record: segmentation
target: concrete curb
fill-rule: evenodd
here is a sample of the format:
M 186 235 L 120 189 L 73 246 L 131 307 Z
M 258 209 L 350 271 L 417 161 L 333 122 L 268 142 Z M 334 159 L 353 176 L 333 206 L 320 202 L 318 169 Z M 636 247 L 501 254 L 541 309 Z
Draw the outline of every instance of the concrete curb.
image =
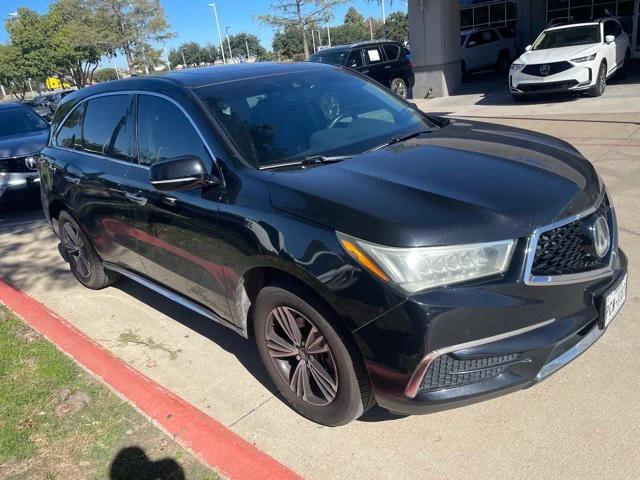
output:
M 192 452 L 206 464 L 231 480 L 301 480 L 301 477 L 266 454 L 195 407 L 129 366 L 85 335 L 65 320 L 49 310 L 43 305 L 0 279 L 0 301 L 26 322 L 79 364 L 112 388 L 120 396 L 128 401 L 141 412 L 169 434 L 182 446 Z

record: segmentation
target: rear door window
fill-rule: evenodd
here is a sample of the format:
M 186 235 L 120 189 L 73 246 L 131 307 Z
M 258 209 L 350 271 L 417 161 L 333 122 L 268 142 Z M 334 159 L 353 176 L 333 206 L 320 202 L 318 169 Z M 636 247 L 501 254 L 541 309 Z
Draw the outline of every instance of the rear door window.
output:
M 111 95 L 91 99 L 87 102 L 83 125 L 83 151 L 120 160 L 132 161 L 133 157 L 132 140 L 131 110 L 132 104 L 132 95 L 127 94 Z
M 383 57 L 381 51 L 379 47 L 368 47 L 364 49 L 366 62 L 370 65 L 379 63 L 383 61 Z
M 400 52 L 400 48 L 398 45 L 392 44 L 385 44 L 383 47 L 385 53 L 388 61 L 396 60 L 398 57 Z
M 75 108 L 66 119 L 59 130 L 56 139 L 56 145 L 60 147 L 78 150 L 82 150 L 82 121 L 86 104 L 84 103 Z
M 191 123 L 182 111 L 175 105 L 166 99 L 150 95 L 139 95 L 138 102 L 139 162 L 146 165 L 151 165 L 157 162 L 184 156 L 195 156 L 206 162 L 210 157 L 204 143 Z

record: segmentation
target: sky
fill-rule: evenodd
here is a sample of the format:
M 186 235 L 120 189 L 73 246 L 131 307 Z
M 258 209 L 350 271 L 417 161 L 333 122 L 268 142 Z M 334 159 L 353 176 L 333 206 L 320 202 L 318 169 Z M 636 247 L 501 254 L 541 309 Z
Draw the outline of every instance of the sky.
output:
M 172 30 L 177 36 L 165 44 L 165 58 L 168 50 L 186 41 L 195 41 L 202 44 L 211 43 L 218 45 L 218 38 L 212 9 L 206 6 L 212 0 L 161 0 L 167 18 Z M 262 25 L 253 20 L 253 16 L 268 13 L 271 0 L 215 0 L 222 32 L 229 25 L 229 33 L 247 32 L 258 36 L 263 46 L 270 50 L 274 30 L 269 26 Z M 377 0 L 354 0 L 350 3 L 335 8 L 335 24 L 341 24 L 346 11 L 351 4 L 366 17 L 381 17 L 381 6 Z M 0 0 L 0 18 L 4 19 L 22 5 L 42 13 L 47 10 L 50 0 Z M 386 14 L 399 10 L 407 11 L 407 0 L 385 0 L 385 8 Z M 1 27 L 0 32 L 0 43 L 6 43 L 8 39 L 7 32 Z M 115 59 L 116 66 L 124 69 L 126 62 L 121 56 Z

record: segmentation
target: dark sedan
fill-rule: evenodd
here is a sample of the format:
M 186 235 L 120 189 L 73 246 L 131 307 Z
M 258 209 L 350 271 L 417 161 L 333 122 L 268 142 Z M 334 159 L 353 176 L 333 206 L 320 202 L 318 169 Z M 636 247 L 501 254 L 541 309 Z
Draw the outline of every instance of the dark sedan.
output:
M 359 417 L 374 404 L 399 413 L 422 413 L 488 398 L 536 384 L 578 356 L 604 333 L 626 300 L 627 259 L 617 244 L 616 220 L 612 200 L 594 168 L 573 146 L 552 137 L 507 127 L 430 117 L 363 76 L 341 67 L 307 63 L 241 65 L 180 71 L 157 77 L 127 79 L 85 88 L 63 100 L 53 119 L 52 136 L 40 163 L 44 212 L 61 239 L 74 276 L 88 288 L 101 289 L 125 276 L 245 336 L 254 338 L 266 369 L 282 395 L 300 414 L 325 425 L 341 425 Z
M 39 178 L 37 168 L 37 161 L 40 151 L 46 146 L 49 133 L 49 124 L 30 108 L 18 103 L 0 104 L 0 202 L 5 203 L 11 200 L 16 200 L 28 197 L 37 196 L 39 191 Z

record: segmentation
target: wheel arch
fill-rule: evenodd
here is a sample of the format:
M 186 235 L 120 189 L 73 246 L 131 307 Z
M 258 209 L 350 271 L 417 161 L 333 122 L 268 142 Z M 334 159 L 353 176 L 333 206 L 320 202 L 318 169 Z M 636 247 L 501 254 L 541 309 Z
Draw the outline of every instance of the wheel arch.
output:
M 331 312 L 339 323 L 339 327 L 350 333 L 351 331 L 346 322 L 338 312 L 337 308 L 326 297 L 320 293 L 320 287 L 316 285 L 317 281 L 305 274 L 307 272 L 292 272 L 276 266 L 268 265 L 259 265 L 251 268 L 242 274 L 230 299 L 234 303 L 230 305 L 241 327 L 248 337 L 253 335 L 251 317 L 257 296 L 261 289 L 267 286 L 293 284 L 307 294 L 313 297 Z

